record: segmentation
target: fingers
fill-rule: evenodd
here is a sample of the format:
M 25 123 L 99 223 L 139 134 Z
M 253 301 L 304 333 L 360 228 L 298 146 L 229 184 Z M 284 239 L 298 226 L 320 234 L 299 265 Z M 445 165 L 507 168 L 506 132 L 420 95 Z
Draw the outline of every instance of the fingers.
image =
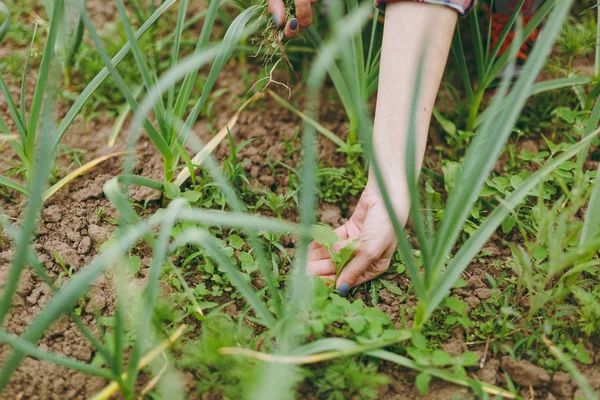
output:
M 294 0 L 296 11 L 296 17 L 298 21 L 301 28 L 306 28 L 312 24 L 312 8 L 310 0 Z
M 331 258 L 328 250 L 322 247 L 321 248 L 317 248 L 309 251 L 308 256 L 308 261 L 310 262 L 314 261 L 318 261 Z
M 297 18 L 292 18 L 286 25 L 284 31 L 284 35 L 288 40 L 297 36 L 299 32 L 299 23 Z
M 313 20 L 312 11 L 312 4 L 318 0 L 294 0 L 296 11 L 296 17 L 286 23 L 285 16 L 285 8 L 283 0 L 269 0 L 269 10 L 273 16 L 273 20 L 276 27 L 280 28 L 285 25 L 284 32 L 284 36 L 289 39 L 297 36 L 299 32 L 300 28 L 305 28 L 311 25 Z
M 334 262 L 330 259 L 325 259 L 327 260 L 322 260 L 310 262 L 307 266 L 307 272 L 309 275 L 325 277 L 333 274 L 335 281 L 335 271 L 336 273 Z
M 370 267 L 374 260 L 373 258 L 360 251 L 341 272 L 336 282 L 336 286 L 341 296 L 345 296 L 351 288 L 359 284 L 359 282 L 362 276 Z
M 283 0 L 269 0 L 269 10 L 273 16 L 273 20 L 277 28 L 282 27 L 285 22 L 285 8 Z

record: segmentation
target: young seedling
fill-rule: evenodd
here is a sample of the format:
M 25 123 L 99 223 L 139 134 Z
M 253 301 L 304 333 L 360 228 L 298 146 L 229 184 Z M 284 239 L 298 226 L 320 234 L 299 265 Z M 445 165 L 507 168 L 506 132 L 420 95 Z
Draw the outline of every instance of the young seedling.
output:
M 350 262 L 359 246 L 359 239 L 354 239 L 344 241 L 344 246 L 338 249 L 334 250 L 334 245 L 342 240 L 338 236 L 330 227 L 321 225 L 315 225 L 313 228 L 313 237 L 320 245 L 327 249 L 334 264 L 336 269 L 336 278 L 337 278 L 345 266 Z

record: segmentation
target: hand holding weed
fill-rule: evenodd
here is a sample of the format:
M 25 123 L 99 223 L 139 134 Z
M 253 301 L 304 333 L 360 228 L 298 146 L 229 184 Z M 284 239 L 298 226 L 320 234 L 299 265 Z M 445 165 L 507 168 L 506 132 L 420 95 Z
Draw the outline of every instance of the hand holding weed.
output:
M 269 0 L 269 10 L 272 14 L 275 25 L 278 29 L 285 25 L 284 32 L 285 37 L 289 39 L 297 36 L 299 32 L 299 28 L 305 28 L 311 25 L 313 20 L 312 11 L 312 4 L 316 2 L 316 0 L 294 0 L 295 12 L 295 17 L 290 19 L 286 25 L 286 8 L 283 0 Z
M 329 279 L 336 282 L 336 286 L 342 296 L 346 296 L 350 288 L 371 280 L 380 275 L 388 269 L 392 255 L 396 247 L 396 241 L 391 223 L 381 195 L 374 185 L 367 185 L 351 218 L 347 223 L 337 228 L 335 232 L 342 240 L 334 246 L 334 250 L 344 247 L 345 242 L 349 239 L 359 239 L 359 245 L 354 257 L 341 272 L 336 280 L 336 269 L 328 250 L 316 242 L 312 243 L 309 253 L 307 270 L 309 274 Z

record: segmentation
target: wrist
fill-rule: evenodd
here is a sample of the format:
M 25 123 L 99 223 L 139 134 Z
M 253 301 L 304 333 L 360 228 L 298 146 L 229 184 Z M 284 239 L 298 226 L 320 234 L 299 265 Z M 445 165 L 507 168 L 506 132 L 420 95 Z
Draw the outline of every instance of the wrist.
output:
M 403 225 L 406 223 L 410 210 L 410 199 L 404 178 L 397 177 L 395 178 L 386 179 L 384 174 L 384 182 L 387 194 L 391 203 L 397 218 L 400 220 Z M 365 190 L 371 192 L 379 198 L 382 204 L 384 204 L 382 195 L 375 175 L 371 170 Z

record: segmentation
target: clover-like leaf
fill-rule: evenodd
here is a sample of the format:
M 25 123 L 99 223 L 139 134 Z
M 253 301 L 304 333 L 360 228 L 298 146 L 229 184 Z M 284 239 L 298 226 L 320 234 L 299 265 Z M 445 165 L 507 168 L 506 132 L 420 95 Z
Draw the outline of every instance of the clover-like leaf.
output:
M 353 257 L 359 243 L 358 239 L 350 240 L 347 241 L 346 245 L 337 251 L 333 250 L 333 245 L 341 240 L 338 236 L 330 227 L 322 225 L 313 225 L 313 238 L 320 244 L 327 249 L 334 264 L 336 269 L 336 279 L 343 269 L 350 261 Z

